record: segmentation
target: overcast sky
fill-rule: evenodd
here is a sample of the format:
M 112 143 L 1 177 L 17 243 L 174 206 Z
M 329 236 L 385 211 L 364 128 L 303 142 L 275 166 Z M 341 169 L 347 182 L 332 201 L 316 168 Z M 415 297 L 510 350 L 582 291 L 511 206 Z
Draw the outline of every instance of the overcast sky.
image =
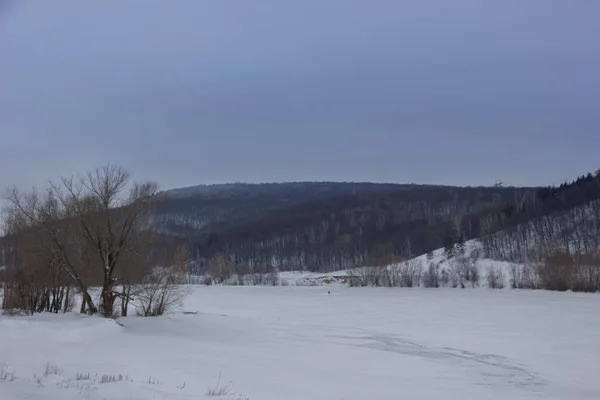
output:
M 15 184 L 25 188 L 65 174 L 82 172 L 110 162 L 125 166 L 139 179 L 155 179 L 164 189 L 203 183 L 316 180 L 409 182 L 472 185 L 500 182 L 507 184 L 528 185 L 558 182 L 600 168 L 600 1 L 488 1 L 262 0 L 242 1 L 202 0 L 16 1 L 0 11 L 0 188 Z

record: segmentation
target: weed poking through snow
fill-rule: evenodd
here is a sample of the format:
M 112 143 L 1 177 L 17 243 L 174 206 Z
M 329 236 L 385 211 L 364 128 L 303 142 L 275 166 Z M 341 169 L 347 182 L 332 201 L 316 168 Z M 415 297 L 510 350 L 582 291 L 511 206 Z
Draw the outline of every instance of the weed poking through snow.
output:
M 14 373 L 14 369 L 12 372 L 10 366 L 8 363 L 3 363 L 5 364 L 0 364 L 0 381 L 14 381 L 16 378 Z
M 45 364 L 44 373 L 44 377 L 47 377 L 51 375 L 55 375 L 57 376 L 61 375 L 63 371 L 59 367 L 48 362 L 48 363 Z
M 86 381 L 91 379 L 91 374 L 89 373 L 77 373 L 76 376 L 76 380 L 79 381 Z
M 231 394 L 231 388 L 232 382 L 229 382 L 228 384 L 221 386 L 221 373 L 219 373 L 217 381 L 215 385 L 216 386 L 210 386 L 207 388 L 206 395 L 209 396 L 226 396 L 230 394 Z
M 103 374 L 100 379 L 100 383 L 104 384 L 107 383 L 112 383 L 124 381 L 131 381 L 131 379 L 127 376 L 123 376 L 122 374 L 114 375 L 107 374 Z

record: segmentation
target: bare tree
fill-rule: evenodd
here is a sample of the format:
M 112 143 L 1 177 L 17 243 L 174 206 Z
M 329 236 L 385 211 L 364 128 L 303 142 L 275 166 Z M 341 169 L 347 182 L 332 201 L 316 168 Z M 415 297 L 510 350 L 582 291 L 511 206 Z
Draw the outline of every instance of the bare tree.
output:
M 424 287 L 429 288 L 439 288 L 441 279 L 440 274 L 440 269 L 439 264 L 430 262 L 427 270 L 423 274 L 422 279 L 422 283 Z
M 57 255 L 48 245 L 47 241 L 38 231 L 27 226 L 17 214 L 7 212 L 4 223 L 5 227 L 4 247 L 3 251 L 4 257 L 5 286 L 2 307 L 6 309 L 18 309 L 31 314 L 38 312 L 50 312 L 57 313 L 61 311 L 65 312 L 73 306 L 70 297 L 70 281 L 60 264 L 60 259 Z
M 472 287 L 478 286 L 480 278 L 479 270 L 477 266 L 477 260 L 471 257 L 461 256 L 453 259 L 450 263 L 450 277 L 453 287 L 458 287 L 465 288 L 466 282 L 470 283 Z
M 149 274 L 145 277 L 144 282 L 137 291 L 137 311 L 139 316 L 157 316 L 162 315 L 178 305 L 179 305 L 189 290 L 183 285 L 185 278 L 186 267 L 189 261 L 189 255 L 187 249 L 183 246 L 179 246 L 171 260 L 168 260 L 165 265 L 155 266 Z
M 40 243 L 47 243 L 48 249 L 54 256 L 57 263 L 67 274 L 78 288 L 83 297 L 84 303 L 91 304 L 90 310 L 92 314 L 96 311 L 86 285 L 79 272 L 77 256 L 74 251 L 74 231 L 71 216 L 71 210 L 65 207 L 61 207 L 51 191 L 41 194 L 35 189 L 28 193 L 22 193 L 15 188 L 9 191 L 7 198 L 9 203 L 5 211 L 11 220 L 11 224 L 15 229 L 13 235 L 21 237 L 25 234 L 33 234 L 39 239 Z M 14 244 L 14 254 L 23 253 L 22 241 Z
M 404 287 L 408 287 L 419 286 L 420 281 L 423 267 L 422 266 L 422 262 L 418 259 L 410 259 L 400 264 L 399 270 L 400 280 L 400 286 Z
M 222 283 L 231 277 L 231 269 L 229 265 L 228 261 L 223 254 L 218 253 L 212 257 L 208 260 L 207 267 L 207 272 L 209 276 L 213 278 L 216 283 Z
M 487 270 L 486 277 L 488 288 L 493 289 L 500 289 L 504 288 L 504 284 L 505 280 L 504 274 L 500 268 L 496 268 L 494 265 L 490 265 Z
M 120 294 L 114 289 L 117 283 L 116 274 L 123 266 L 123 259 L 126 253 L 135 253 L 139 247 L 136 240 L 144 236 L 136 235 L 150 220 L 151 200 L 158 190 L 157 184 L 151 182 L 130 184 L 130 175 L 121 167 L 109 165 L 86 174 L 78 179 L 72 178 L 62 178 L 59 183 L 52 183 L 44 196 L 40 196 L 37 190 L 24 194 L 15 189 L 10 192 L 8 198 L 12 210 L 27 226 L 44 234 L 56 254 L 61 266 L 73 281 L 82 295 L 84 308 L 92 315 L 98 311 L 89 293 L 88 288 L 95 277 L 100 277 L 102 287 L 100 309 L 103 315 L 109 317 L 113 315 L 115 298 Z

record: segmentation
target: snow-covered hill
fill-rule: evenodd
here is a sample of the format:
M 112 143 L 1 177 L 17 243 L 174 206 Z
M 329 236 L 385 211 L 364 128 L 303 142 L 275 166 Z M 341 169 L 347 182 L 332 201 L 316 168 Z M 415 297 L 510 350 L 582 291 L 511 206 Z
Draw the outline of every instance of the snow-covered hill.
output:
M 475 287 L 489 288 L 490 280 L 486 278 L 492 273 L 496 276 L 494 288 L 509 288 L 511 283 L 511 268 L 523 269 L 523 265 L 484 258 L 480 243 L 476 240 L 466 242 L 462 254 L 456 254 L 449 258 L 442 247 L 428 254 L 424 254 L 404 262 L 383 267 L 367 267 L 324 273 L 292 271 L 280 272 L 278 285 L 291 286 L 349 285 L 356 278 L 371 273 L 367 270 L 385 270 L 392 271 L 397 270 L 408 264 L 420 269 L 418 283 L 412 286 L 425 287 L 424 277 L 427 273 L 430 265 L 436 266 L 439 275 L 448 274 L 448 282 L 439 285 L 452 287 L 452 272 L 455 268 L 456 263 L 462 260 L 470 262 L 478 271 L 479 280 Z M 239 278 L 234 276 L 225 283 L 236 285 Z M 357 286 L 372 286 L 370 281 L 362 285 Z M 474 287 L 469 281 L 464 287 Z M 250 281 L 245 285 L 253 285 Z

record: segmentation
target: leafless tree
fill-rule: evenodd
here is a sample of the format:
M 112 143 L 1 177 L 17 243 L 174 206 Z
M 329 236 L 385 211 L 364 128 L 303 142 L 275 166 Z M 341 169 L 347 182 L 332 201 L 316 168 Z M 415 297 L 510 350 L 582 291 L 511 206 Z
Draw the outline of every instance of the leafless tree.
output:
M 439 288 L 441 279 L 440 274 L 440 269 L 439 264 L 430 262 L 427 270 L 423 273 L 422 282 L 423 286 L 427 288 Z
M 487 268 L 486 279 L 488 288 L 495 289 L 500 289 L 504 288 L 504 283 L 505 279 L 504 274 L 500 268 L 496 268 L 493 264 Z
M 465 288 L 466 283 L 470 283 L 472 287 L 478 286 L 480 278 L 476 260 L 474 258 L 463 256 L 455 257 L 450 263 L 450 277 L 453 287 L 458 287 Z
M 528 262 L 522 264 L 516 263 L 510 263 L 510 284 L 513 289 L 542 289 L 542 284 L 538 272 L 541 269 L 539 264 L 535 264 Z
M 171 260 L 167 261 L 165 265 L 155 266 L 152 270 L 145 278 L 136 295 L 138 316 L 158 316 L 168 312 L 180 304 L 183 299 L 188 293 L 188 288 L 184 285 L 186 269 L 189 259 L 189 255 L 187 249 L 183 246 L 179 246 Z
M 404 262 L 400 264 L 399 270 L 400 278 L 400 286 L 405 287 L 411 287 L 418 286 L 421 279 L 422 271 L 423 267 L 421 261 L 417 259 L 412 259 Z
M 4 261 L 5 285 L 2 305 L 4 309 L 19 309 L 27 313 L 44 312 L 67 312 L 72 306 L 69 279 L 61 265 L 61 260 L 48 244 L 46 238 L 37 231 L 27 226 L 19 215 L 7 210 L 4 221 L 5 231 L 3 255 Z
M 61 266 L 71 279 L 83 297 L 83 305 L 91 315 L 99 311 L 89 293 L 88 288 L 96 276 L 100 278 L 102 286 L 100 308 L 103 315 L 108 317 L 113 315 L 115 299 L 120 295 L 115 289 L 118 273 L 123 266 L 126 253 L 134 253 L 139 246 L 136 241 L 140 236 L 136 234 L 150 220 L 151 200 L 159 188 L 155 183 L 130 183 L 130 174 L 121 167 L 108 165 L 78 178 L 62 178 L 59 183 L 51 183 L 43 196 L 35 189 L 28 193 L 22 193 L 14 188 L 8 195 L 11 212 L 24 222 L 26 226 L 39 232 L 47 239 Z
M 216 283 L 221 283 L 225 281 L 230 278 L 231 274 L 231 269 L 227 260 L 225 256 L 222 253 L 218 253 L 208 260 L 207 272 Z

